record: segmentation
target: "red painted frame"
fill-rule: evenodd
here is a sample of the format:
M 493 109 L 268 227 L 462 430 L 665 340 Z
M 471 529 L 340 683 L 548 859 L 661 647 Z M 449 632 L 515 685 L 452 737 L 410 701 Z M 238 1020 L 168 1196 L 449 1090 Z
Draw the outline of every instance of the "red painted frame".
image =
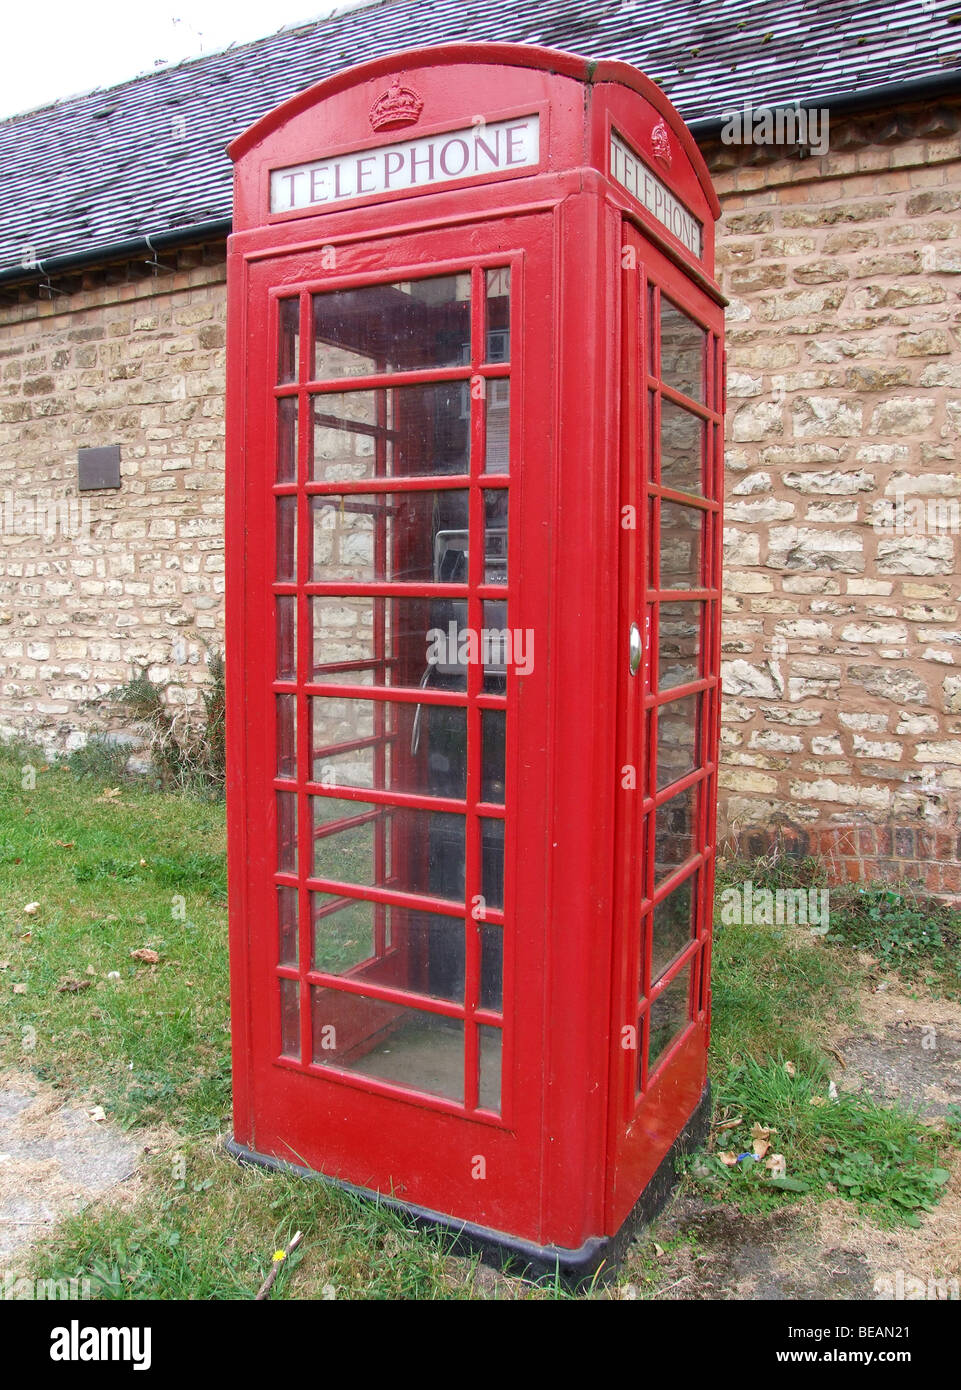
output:
M 637 483 L 623 460 L 645 453 L 641 426 L 649 379 L 637 373 L 640 321 L 627 312 L 621 254 L 626 242 L 640 249 L 642 272 L 708 328 L 719 360 L 723 302 L 712 279 L 716 199 L 693 139 L 659 89 L 631 68 L 523 46 L 466 45 L 407 52 L 347 71 L 286 103 L 236 141 L 235 231 L 229 247 L 227 544 L 228 566 L 228 799 L 236 1142 L 247 1152 L 284 1160 L 537 1245 L 573 1251 L 616 1230 L 692 1112 L 703 1087 L 709 1014 L 707 991 L 699 988 L 696 1015 L 636 1113 L 618 1030 L 632 1009 L 628 981 L 637 950 L 636 828 L 647 807 L 624 799 L 615 773 L 648 705 L 624 685 L 628 625 L 644 600 L 636 558 L 625 557 L 618 508 Z M 307 1033 L 299 1060 L 279 1056 L 278 978 L 298 979 L 302 1018 L 308 1017 L 309 972 L 278 968 L 274 884 L 288 881 L 301 894 L 301 961 L 308 947 L 307 880 L 274 873 L 275 791 L 292 784 L 275 779 L 274 691 L 287 688 L 297 699 L 299 843 L 310 844 L 307 759 L 308 596 L 324 587 L 308 582 L 308 493 L 324 490 L 306 479 L 307 411 L 301 407 L 297 485 L 274 483 L 275 399 L 287 393 L 307 398 L 308 308 L 310 292 L 457 271 L 512 265 L 509 625 L 534 631 L 535 671 L 509 680 L 505 883 L 504 926 L 504 1104 L 499 1116 L 479 1108 L 469 1090 L 464 1105 L 311 1065 Z M 269 170 L 470 124 L 473 117 L 539 111 L 542 158 L 532 169 L 276 216 L 265 203 Z M 709 970 L 709 898 L 716 782 L 719 541 L 707 546 L 712 627 L 703 676 L 702 774 L 697 956 L 702 979 Z M 704 226 L 700 261 L 605 171 L 612 126 Z M 277 387 L 274 303 L 291 294 L 301 295 L 301 385 Z M 394 74 L 423 97 L 423 124 L 374 135 L 367 114 Z M 298 496 L 299 583 L 275 583 L 273 497 L 286 492 Z M 273 679 L 275 591 L 296 596 L 301 678 L 285 685 Z M 467 958 L 468 1079 L 474 1022 L 496 1023 L 476 1003 L 477 945 Z M 432 900 L 325 879 L 326 889 L 376 902 Z M 465 806 L 492 818 L 499 810 L 480 805 L 477 739 L 473 738 Z M 705 413 L 715 434 L 714 477 L 719 478 L 720 379 L 715 367 Z M 459 810 L 418 796 L 364 791 L 357 801 Z M 468 588 L 449 587 L 481 612 L 480 549 L 473 546 Z M 464 700 L 434 692 L 430 702 L 484 707 L 475 668 Z M 671 167 L 657 166 L 652 132 L 660 122 L 671 132 Z M 410 586 L 337 583 L 336 593 L 411 592 Z M 479 448 L 469 476 L 473 530 L 480 518 Z M 407 373 L 405 381 L 453 379 L 464 370 Z M 377 687 L 335 685 L 336 693 L 370 700 Z M 423 699 L 421 692 L 390 687 L 387 698 L 403 703 Z M 436 480 L 390 481 L 398 493 L 436 485 Z M 468 850 L 468 883 L 477 881 L 479 847 Z M 336 248 L 336 272 L 322 269 L 323 248 Z M 400 1000 L 389 988 L 365 986 L 367 996 Z M 459 1009 L 431 999 L 429 1010 L 450 1016 Z M 374 492 L 370 479 L 337 491 Z M 719 536 L 720 501 L 707 508 Z

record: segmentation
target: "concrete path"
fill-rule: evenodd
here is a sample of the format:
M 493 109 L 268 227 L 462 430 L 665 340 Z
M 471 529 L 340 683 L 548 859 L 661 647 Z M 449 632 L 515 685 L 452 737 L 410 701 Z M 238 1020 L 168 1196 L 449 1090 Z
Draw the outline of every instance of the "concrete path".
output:
M 32 1077 L 22 1074 L 0 1076 L 0 1269 L 11 1269 L 10 1260 L 47 1232 L 64 1216 L 79 1210 L 136 1172 L 142 1153 L 142 1146 L 76 1104 L 65 1104 L 61 1096 Z

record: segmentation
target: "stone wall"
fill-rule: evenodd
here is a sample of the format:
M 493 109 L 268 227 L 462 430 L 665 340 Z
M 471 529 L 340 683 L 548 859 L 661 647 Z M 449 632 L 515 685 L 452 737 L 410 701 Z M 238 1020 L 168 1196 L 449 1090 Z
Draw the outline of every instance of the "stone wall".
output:
M 796 851 L 831 854 L 841 877 L 909 876 L 937 890 L 961 891 L 961 568 L 958 553 L 961 474 L 956 471 L 960 376 L 961 151 L 956 114 L 922 112 L 834 129 L 826 156 L 719 146 L 708 153 L 723 207 L 718 272 L 730 300 L 722 824 L 726 836 L 757 852 L 777 833 Z M 223 248 L 209 248 L 206 257 L 183 255 L 171 272 L 111 285 L 109 277 L 69 295 L 0 308 L 0 729 L 39 737 L 52 747 L 74 746 L 105 720 L 101 697 L 143 665 L 190 708 L 206 678 L 205 647 L 222 645 Z M 86 495 L 90 514 L 77 510 L 76 453 L 79 446 L 121 444 L 123 487 Z M 73 510 L 36 517 L 37 498 L 71 502 Z
M 0 310 L 0 731 L 37 737 L 50 749 L 79 746 L 89 729 L 119 722 L 101 698 L 145 666 L 154 681 L 171 684 L 170 698 L 191 707 L 208 677 L 205 653 L 223 647 L 223 546 L 224 268 L 221 248 L 214 264 L 187 264 L 121 284 L 108 283 Z M 122 488 L 77 494 L 77 449 L 117 444 L 121 447 Z
M 749 151 L 716 151 L 714 175 L 724 210 L 719 252 L 720 280 L 731 301 L 728 313 L 728 479 L 726 500 L 722 816 L 728 832 L 757 851 L 775 824 L 798 852 L 830 853 L 844 877 L 907 875 L 949 892 L 960 888 L 957 836 L 961 798 L 961 606 L 958 541 L 961 482 L 955 455 L 961 422 L 959 312 L 961 261 L 961 143 L 954 114 L 946 111 L 938 122 L 897 122 L 897 140 L 841 139 L 825 157 L 749 161 Z

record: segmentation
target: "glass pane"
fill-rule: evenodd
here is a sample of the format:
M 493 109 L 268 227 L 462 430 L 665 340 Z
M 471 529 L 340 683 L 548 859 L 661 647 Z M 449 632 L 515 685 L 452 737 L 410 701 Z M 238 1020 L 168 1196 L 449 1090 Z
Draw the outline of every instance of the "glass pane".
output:
M 376 915 L 385 913 L 386 909 L 370 902 L 314 892 L 311 895 L 312 956 L 312 969 L 336 975 L 349 973 L 362 962 L 371 959 L 375 955 Z
M 275 598 L 276 612 L 277 665 L 277 678 L 281 680 L 294 680 L 296 676 L 296 595 L 280 595 Z
M 278 911 L 278 965 L 297 968 L 299 955 L 298 944 L 298 889 L 287 886 L 282 886 L 277 889 Z
M 505 750 L 506 724 L 506 710 L 481 710 L 482 748 L 481 785 L 481 799 L 492 804 L 505 804 L 506 765 Z
M 695 601 L 661 603 L 659 610 L 658 633 L 658 689 L 664 691 L 697 680 L 700 676 L 701 625 L 703 604 Z
M 317 877 L 364 886 L 386 886 L 390 873 L 390 808 L 357 801 L 312 797 L 313 845 L 312 873 Z
M 648 436 L 646 441 L 648 446 L 647 461 L 647 476 L 649 483 L 657 484 L 656 467 L 659 457 L 657 429 L 657 413 L 658 393 L 654 390 L 647 390 L 647 430 Z
M 655 812 L 655 845 L 654 884 L 655 888 L 694 854 L 697 848 L 696 831 L 696 817 L 698 786 L 696 784 L 662 804 Z
M 510 385 L 509 378 L 487 379 L 486 386 L 486 438 L 484 471 L 493 474 L 506 474 L 509 470 Z
M 693 935 L 693 889 L 697 879 L 695 875 L 688 879 L 653 909 L 652 937 L 651 983 L 656 982 L 665 972 L 677 955 L 687 946 Z
M 486 343 L 486 363 L 503 363 L 509 361 L 510 351 L 510 267 L 501 267 L 485 271 L 487 324 Z
M 703 512 L 697 509 L 662 500 L 660 507 L 660 584 L 662 589 L 696 589 L 701 587 L 701 544 Z
M 313 480 L 331 483 L 378 477 L 399 477 L 459 474 L 469 472 L 470 421 L 467 382 L 446 382 L 371 391 L 327 393 L 313 397 Z
M 499 1114 L 501 1109 L 502 1029 L 481 1024 L 478 1029 L 480 1070 L 479 1081 L 479 1107 Z
M 656 786 L 658 791 L 689 773 L 696 767 L 697 747 L 697 730 L 701 696 L 691 695 L 662 706 L 658 709 Z
M 464 1021 L 444 1018 L 421 1009 L 393 1004 L 318 986 L 311 989 L 314 1063 L 387 1081 L 409 1089 L 463 1102 L 464 1048 Z
M 347 787 L 432 795 L 463 799 L 466 795 L 467 712 L 464 708 L 314 697 L 310 700 L 313 748 L 312 780 L 327 788 Z
M 470 364 L 470 275 L 448 275 L 318 294 L 313 297 L 314 341 L 314 376 L 316 380 Z
M 487 906 L 503 910 L 504 902 L 504 821 L 483 818 L 479 821 L 482 838 L 482 893 Z
M 700 419 L 668 399 L 661 397 L 660 467 L 662 487 L 699 495 L 703 494 L 703 451 L 704 425 Z
M 297 873 L 297 797 L 295 792 L 276 792 L 277 827 L 277 867 L 279 872 Z
M 479 999 L 482 1008 L 499 1011 L 503 1009 L 503 929 L 497 924 L 480 923 L 481 945 L 481 975 Z
M 276 695 L 277 776 L 285 778 L 294 777 L 296 773 L 296 696 L 291 693 Z
M 315 894 L 314 968 L 335 975 L 349 976 L 354 982 L 392 988 L 462 1004 L 464 997 L 465 959 L 464 918 Z M 377 950 L 378 924 L 385 944 Z
M 294 483 L 297 479 L 297 438 L 298 400 L 296 396 L 285 396 L 278 401 L 277 442 L 277 458 L 276 481 L 280 483 Z
M 658 556 L 653 543 L 655 520 L 655 510 L 657 503 L 655 498 L 649 497 L 646 515 L 648 534 L 651 540 L 647 547 L 647 583 L 649 588 L 654 589 L 658 587 L 657 569 L 658 565 Z
M 320 496 L 311 497 L 313 578 L 316 582 L 352 581 L 356 582 L 467 583 L 468 491 L 454 490 Z
M 459 662 L 460 630 L 465 626 L 467 605 L 463 600 L 417 598 L 385 598 L 369 596 L 327 596 L 310 599 L 313 628 L 313 679 L 319 682 L 370 684 L 455 691 L 466 689 L 466 667 Z
M 661 297 L 661 377 L 668 385 L 703 404 L 704 398 L 704 372 L 706 333 L 703 329 L 669 301 Z
M 477 656 L 484 668 L 484 690 L 493 693 L 501 693 L 505 688 L 506 673 L 508 669 L 521 676 L 532 673 L 535 656 L 533 631 L 529 629 L 513 629 L 508 626 L 508 606 L 506 600 L 489 600 L 482 603 L 483 628 L 479 638 Z
M 428 689 L 432 688 L 459 691 L 467 690 L 467 665 L 477 663 L 476 635 L 468 626 L 468 605 L 466 600 L 441 599 L 431 604 L 431 626 L 428 630 L 427 668 L 419 683 Z
M 692 962 L 688 962 L 674 979 L 669 982 L 661 993 L 651 1004 L 648 1052 L 648 1076 L 650 1076 L 668 1049 L 686 1027 L 690 1018 L 690 983 Z
M 365 887 L 376 886 L 437 897 L 463 903 L 465 890 L 465 819 L 463 815 L 316 796 L 311 798 L 313 805 L 314 843 L 313 872 L 316 877 Z
M 484 491 L 485 507 L 485 558 L 483 582 L 488 584 L 506 585 L 508 576 L 508 493 L 506 488 L 489 488 Z
M 300 306 L 298 296 L 280 300 L 278 306 L 278 384 L 285 384 L 297 380 L 299 357 L 299 332 Z
M 276 579 L 280 582 L 296 582 L 296 534 L 297 498 L 293 495 L 283 495 L 276 498 Z
M 286 978 L 279 978 L 281 1023 L 281 1051 L 283 1055 L 299 1059 L 301 1054 L 300 1035 L 300 1014 L 299 981 Z

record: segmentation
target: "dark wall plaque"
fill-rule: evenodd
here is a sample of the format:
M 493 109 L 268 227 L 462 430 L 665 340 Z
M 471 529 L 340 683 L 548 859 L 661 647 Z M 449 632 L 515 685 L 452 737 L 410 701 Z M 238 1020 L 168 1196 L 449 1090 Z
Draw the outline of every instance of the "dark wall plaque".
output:
M 78 450 L 78 487 L 79 491 L 115 488 L 121 487 L 120 466 L 120 446 L 107 446 L 103 447 L 82 448 Z

